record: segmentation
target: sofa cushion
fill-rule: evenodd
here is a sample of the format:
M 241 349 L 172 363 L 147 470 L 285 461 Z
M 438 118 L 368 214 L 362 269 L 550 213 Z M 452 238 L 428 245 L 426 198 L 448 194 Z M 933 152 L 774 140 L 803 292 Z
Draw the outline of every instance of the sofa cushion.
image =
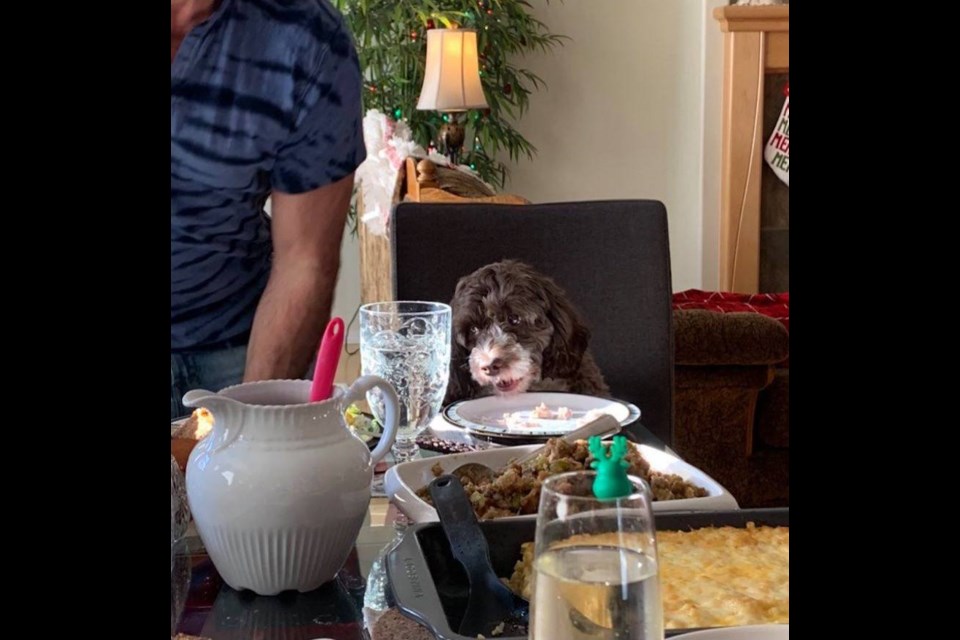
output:
M 768 365 L 738 366 L 704 365 L 686 365 L 678 364 L 675 369 L 675 385 L 677 389 L 721 389 L 725 388 L 762 390 L 769 385 L 773 378 L 773 367 Z
M 721 313 L 704 310 L 674 310 L 675 362 L 679 365 L 769 365 L 783 362 L 789 356 L 789 334 L 783 324 L 765 315 L 741 312 Z

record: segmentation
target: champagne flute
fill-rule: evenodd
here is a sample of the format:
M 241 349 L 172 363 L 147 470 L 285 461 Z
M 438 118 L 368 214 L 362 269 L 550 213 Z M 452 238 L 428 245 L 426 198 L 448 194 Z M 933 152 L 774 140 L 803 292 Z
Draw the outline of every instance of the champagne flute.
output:
M 577 471 L 549 477 L 542 485 L 536 528 L 533 593 L 530 640 L 663 640 L 664 632 L 651 493 L 644 480 L 630 476 L 631 492 L 621 498 L 603 499 L 595 497 L 592 486 L 597 472 Z
M 395 390 L 400 400 L 400 413 L 397 434 L 392 450 L 396 463 L 401 463 L 414 458 L 418 450 L 416 438 L 440 411 L 448 382 L 451 350 L 451 306 L 442 303 L 414 301 L 368 303 L 360 308 L 360 344 L 362 373 L 378 375 L 388 381 Z M 378 391 L 374 390 L 367 394 L 373 414 L 383 423 L 383 404 Z

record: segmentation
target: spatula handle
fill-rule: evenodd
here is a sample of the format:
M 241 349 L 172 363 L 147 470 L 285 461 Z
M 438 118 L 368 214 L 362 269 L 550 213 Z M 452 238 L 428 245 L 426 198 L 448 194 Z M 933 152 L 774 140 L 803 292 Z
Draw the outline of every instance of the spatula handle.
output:
M 334 317 L 330 321 L 324 333 L 318 352 L 310 395 L 310 402 L 317 402 L 327 400 L 332 395 L 333 385 L 344 340 L 344 323 L 342 318 Z
M 489 549 L 487 545 L 472 505 L 460 481 L 453 475 L 444 475 L 435 479 L 430 485 L 430 494 L 454 556 L 463 566 L 466 571 L 471 587 L 485 583 L 493 573 L 490 563 Z

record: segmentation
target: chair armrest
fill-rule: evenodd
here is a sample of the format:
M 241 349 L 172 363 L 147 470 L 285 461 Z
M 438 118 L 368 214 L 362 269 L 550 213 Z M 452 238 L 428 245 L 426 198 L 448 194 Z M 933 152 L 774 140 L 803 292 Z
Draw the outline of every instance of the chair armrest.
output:
M 686 310 L 675 310 L 673 314 L 675 341 L 675 363 L 679 365 L 772 365 L 786 360 L 789 354 L 789 335 L 787 329 L 775 319 L 756 313 L 725 313 L 696 309 Z

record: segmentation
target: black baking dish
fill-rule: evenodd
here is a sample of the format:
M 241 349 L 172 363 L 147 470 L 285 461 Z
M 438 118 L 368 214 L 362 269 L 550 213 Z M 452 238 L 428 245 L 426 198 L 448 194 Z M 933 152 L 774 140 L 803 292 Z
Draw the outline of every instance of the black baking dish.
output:
M 468 582 L 464 570 L 454 558 L 439 523 L 422 523 L 410 527 L 401 542 L 387 557 L 387 574 L 398 609 L 428 627 L 439 640 L 476 640 L 456 633 L 467 599 Z M 789 508 L 747 509 L 731 511 L 669 513 L 655 514 L 656 530 L 689 530 L 710 526 L 729 526 L 744 527 L 750 521 L 759 526 L 789 526 Z M 499 576 L 510 576 L 520 555 L 522 543 L 534 540 L 535 520 L 509 521 L 488 520 L 480 523 L 489 546 L 492 565 Z M 689 632 L 694 629 L 667 630 L 666 636 L 670 637 Z M 501 636 L 501 640 L 526 640 L 526 636 Z

